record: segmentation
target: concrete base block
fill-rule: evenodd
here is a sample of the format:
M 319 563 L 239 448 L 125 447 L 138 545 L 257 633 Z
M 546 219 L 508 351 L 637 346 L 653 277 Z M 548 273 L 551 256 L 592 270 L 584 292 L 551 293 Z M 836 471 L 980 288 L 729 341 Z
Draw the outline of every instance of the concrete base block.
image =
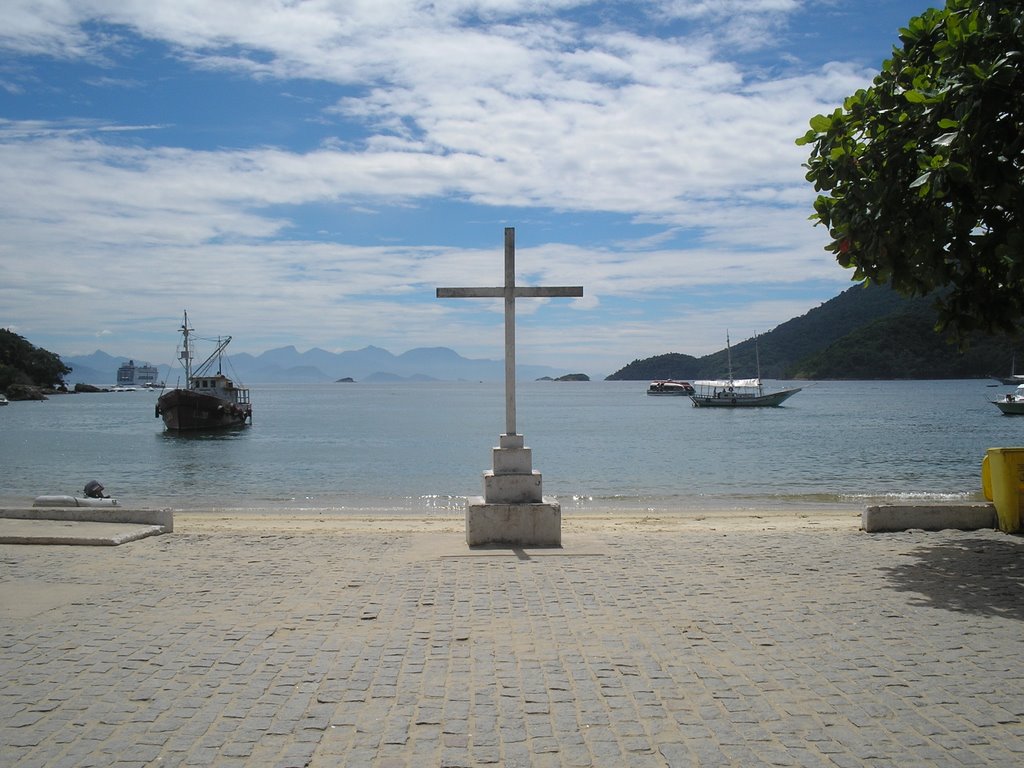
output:
M 889 532 L 919 529 L 934 531 L 947 529 L 976 530 L 996 527 L 996 514 L 994 505 L 985 503 L 966 505 L 892 505 L 867 507 L 862 514 L 862 529 L 867 532 Z
M 532 448 L 492 448 L 492 464 L 493 472 L 498 475 L 511 474 L 520 474 L 529 475 L 532 471 Z
M 482 496 L 468 498 L 466 512 L 466 532 L 467 544 L 471 547 L 491 544 L 512 546 L 561 547 L 561 519 L 560 504 L 546 499 L 539 503 L 516 504 L 496 503 L 486 503 Z
M 534 504 L 543 502 L 541 474 L 536 471 L 526 474 L 497 474 L 493 471 L 485 471 L 483 475 L 483 482 L 484 498 L 488 504 Z

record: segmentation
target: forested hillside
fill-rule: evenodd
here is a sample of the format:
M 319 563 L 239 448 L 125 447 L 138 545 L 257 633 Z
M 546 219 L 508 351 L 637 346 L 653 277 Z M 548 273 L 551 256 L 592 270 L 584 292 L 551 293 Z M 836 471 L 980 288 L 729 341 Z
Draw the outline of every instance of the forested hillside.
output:
M 905 311 L 876 321 L 854 331 L 797 364 L 787 374 L 792 378 L 825 379 L 890 379 L 975 378 L 995 374 L 1007 376 L 1012 365 L 1013 343 L 1005 337 L 973 335 L 961 351 L 948 334 L 937 334 L 934 330 L 936 315 L 924 302 L 916 302 Z
M 906 298 L 885 286 L 854 286 L 828 302 L 761 335 L 756 344 L 751 338 L 732 345 L 732 372 L 737 378 L 756 375 L 758 354 L 763 378 L 856 379 L 923 378 L 967 378 L 1009 373 L 1015 348 L 1020 347 L 1024 366 L 1024 344 L 1004 336 L 972 335 L 962 351 L 949 338 L 934 331 L 936 315 L 930 298 Z M 728 374 L 727 354 L 725 349 L 700 358 L 675 353 L 634 361 L 607 378 L 611 380 L 638 380 L 662 378 L 720 378 Z M 678 364 L 673 367 L 665 365 L 670 360 Z
M 0 329 L 0 392 L 5 392 L 14 399 L 19 388 L 57 388 L 63 384 L 63 377 L 71 371 L 57 355 L 35 346 L 19 335 L 7 329 Z
M 636 360 L 605 379 L 608 380 L 679 379 L 688 379 L 699 378 L 701 367 L 701 362 L 698 358 L 688 355 L 676 353 L 668 353 L 643 360 Z

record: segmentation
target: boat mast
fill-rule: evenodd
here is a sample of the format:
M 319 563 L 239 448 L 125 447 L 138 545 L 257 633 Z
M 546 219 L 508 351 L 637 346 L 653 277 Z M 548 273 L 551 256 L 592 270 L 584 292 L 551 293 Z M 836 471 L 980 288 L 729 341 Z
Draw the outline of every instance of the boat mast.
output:
M 761 380 L 761 375 L 759 357 L 759 352 L 758 335 L 756 332 L 754 337 L 755 343 L 755 351 L 756 369 L 758 393 L 759 395 L 763 394 L 763 386 Z
M 733 383 L 733 373 L 731 363 L 731 346 L 728 329 L 727 332 L 727 359 L 728 379 L 731 387 Z
M 183 342 L 182 351 L 180 352 L 179 359 L 185 370 L 186 376 L 186 387 L 192 376 L 191 362 L 192 358 L 192 353 L 189 342 L 189 334 L 193 329 L 189 328 L 186 309 L 184 312 L 184 320 L 181 329 L 183 336 Z
M 216 349 L 199 365 L 195 369 L 195 375 L 200 377 L 205 376 L 212 367 L 213 362 L 217 360 L 218 368 L 218 374 L 222 374 L 221 360 L 223 352 L 232 339 L 231 335 L 226 337 L 218 337 L 218 343 Z

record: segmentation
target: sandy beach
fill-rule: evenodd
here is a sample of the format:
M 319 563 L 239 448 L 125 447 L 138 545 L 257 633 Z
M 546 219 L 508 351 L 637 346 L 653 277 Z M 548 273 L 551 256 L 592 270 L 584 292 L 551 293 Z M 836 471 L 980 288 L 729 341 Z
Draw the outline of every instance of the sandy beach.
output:
M 857 530 L 862 522 L 859 510 L 800 510 L 772 509 L 752 511 L 727 510 L 690 512 L 683 510 L 667 512 L 612 511 L 605 513 L 563 513 L 562 522 L 563 537 L 621 532 L 728 532 L 818 530 Z M 413 515 L 381 515 L 348 511 L 342 514 L 331 511 L 278 511 L 266 509 L 228 510 L 174 510 L 175 531 L 179 533 L 252 533 L 261 531 L 274 534 L 440 533 L 462 534 L 466 528 L 463 514 L 419 516 Z

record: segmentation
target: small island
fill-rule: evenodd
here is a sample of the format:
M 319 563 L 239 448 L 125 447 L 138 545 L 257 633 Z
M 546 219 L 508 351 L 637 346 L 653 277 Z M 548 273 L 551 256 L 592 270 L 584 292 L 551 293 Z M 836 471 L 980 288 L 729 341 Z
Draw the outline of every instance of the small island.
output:
M 569 374 L 555 378 L 544 376 L 536 380 L 538 381 L 590 381 L 590 377 L 588 375 L 581 373 L 574 374 Z

